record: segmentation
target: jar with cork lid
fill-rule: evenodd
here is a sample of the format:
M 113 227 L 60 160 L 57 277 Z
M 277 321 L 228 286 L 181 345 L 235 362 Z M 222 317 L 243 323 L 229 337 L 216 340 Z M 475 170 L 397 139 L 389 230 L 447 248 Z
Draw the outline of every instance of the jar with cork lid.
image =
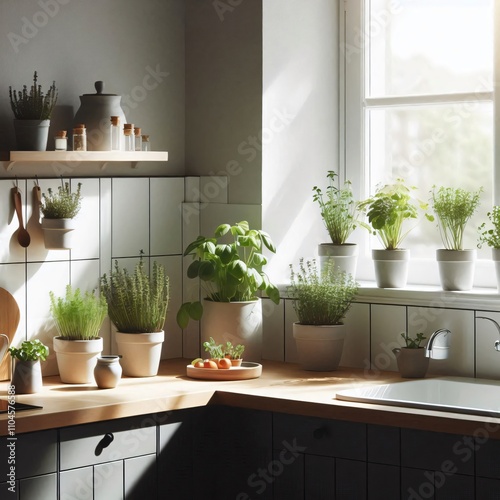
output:
M 78 124 L 73 130 L 73 151 L 87 151 L 87 142 L 85 124 Z
M 139 127 L 135 127 L 134 130 L 134 150 L 137 151 L 141 151 L 142 149 L 142 141 L 141 128 Z
M 117 151 L 121 150 L 121 139 L 120 120 L 120 116 L 111 116 L 110 135 L 110 151 Z
M 151 151 L 151 147 L 150 136 L 148 135 L 142 135 L 142 151 Z
M 54 140 L 55 150 L 56 151 L 67 151 L 67 131 L 65 130 L 61 130 L 56 133 Z
M 124 126 L 123 132 L 124 140 L 124 151 L 134 151 L 135 147 L 134 142 L 134 137 L 133 133 L 134 125 L 129 123 L 125 123 Z

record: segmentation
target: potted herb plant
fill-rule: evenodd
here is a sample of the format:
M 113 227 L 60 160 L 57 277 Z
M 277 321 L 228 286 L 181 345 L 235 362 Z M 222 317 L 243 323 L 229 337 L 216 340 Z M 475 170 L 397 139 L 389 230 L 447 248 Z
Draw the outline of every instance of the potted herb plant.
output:
M 486 229 L 486 223 L 482 223 L 479 228 L 479 233 L 480 231 L 478 246 L 480 248 L 485 244 L 491 248 L 492 252 L 492 256 L 495 266 L 497 285 L 497 287 L 500 291 L 500 206 L 495 205 L 487 215 L 492 226 L 490 229 Z
M 217 227 L 213 239 L 201 236 L 187 246 L 183 256 L 191 255 L 194 259 L 187 269 L 188 279 L 201 279 L 201 286 L 206 296 L 203 301 L 186 302 L 182 304 L 177 314 L 177 322 L 182 329 L 186 328 L 190 319 L 201 320 L 201 333 L 202 343 L 212 337 L 222 343 L 229 341 L 243 340 L 246 347 L 247 358 L 253 361 L 260 361 L 262 348 L 262 308 L 260 298 L 256 295 L 259 291 L 264 292 L 275 304 L 279 303 L 279 290 L 261 269 L 268 262 L 262 252 L 264 247 L 274 253 L 276 249 L 269 235 L 261 230 L 251 229 L 246 220 L 233 225 L 223 224 Z
M 414 198 L 412 193 L 416 188 L 406 186 L 403 179 L 397 179 L 395 183 L 381 186 L 377 189 L 375 194 L 360 203 L 360 208 L 367 213 L 368 220 L 373 230 L 373 234 L 377 235 L 384 249 L 372 249 L 372 257 L 374 261 L 377 286 L 381 288 L 400 288 L 406 285 L 410 250 L 401 248 L 402 242 L 412 227 L 406 227 L 405 223 L 412 219 L 417 220 L 420 210 L 427 210 L 427 204 Z M 427 218 L 432 219 L 431 215 L 425 214 Z
M 351 274 L 331 272 L 332 261 L 328 261 L 323 269 L 319 273 L 315 260 L 305 262 L 301 259 L 297 273 L 290 264 L 291 276 L 291 283 L 289 289 L 289 295 L 293 300 L 293 305 L 299 321 L 293 324 L 293 333 L 296 343 L 299 362 L 304 370 L 328 371 L 337 369 L 342 355 L 344 341 L 346 334 L 346 328 L 343 321 L 358 291 L 358 286 Z
M 407 378 L 420 378 L 425 377 L 429 363 L 429 357 L 425 357 L 425 347 L 420 345 L 422 341 L 426 339 L 423 333 L 417 333 L 415 338 L 410 338 L 407 332 L 403 332 L 401 335 L 405 342 L 405 347 L 392 349 L 396 357 L 399 371 L 402 377 Z
M 54 292 L 50 292 L 51 311 L 59 336 L 54 337 L 54 349 L 61 379 L 63 383 L 80 384 L 94 382 L 94 370 L 97 360 L 103 348 L 103 339 L 99 335 L 101 327 L 107 313 L 107 306 L 105 298 L 97 295 L 93 292 L 82 293 L 78 287 L 74 291 L 71 286 L 67 284 L 65 297 L 56 297 Z
M 470 290 L 473 286 L 474 270 L 476 255 L 476 249 L 464 249 L 463 242 L 466 226 L 480 205 L 481 188 L 476 191 L 471 191 L 460 188 L 444 187 L 438 187 L 434 186 L 431 192 L 432 205 L 438 221 L 438 225 L 444 249 L 438 249 L 436 254 L 438 263 L 441 283 L 443 290 L 460 291 Z
M 317 185 L 313 187 L 313 200 L 318 203 L 323 221 L 330 237 L 332 243 L 321 243 L 318 247 L 320 269 L 327 258 L 332 257 L 335 261 L 335 270 L 340 272 L 344 271 L 355 276 L 356 270 L 358 250 L 357 244 L 346 241 L 358 226 L 369 228 L 359 217 L 358 203 L 354 199 L 350 181 L 346 181 L 342 187 L 337 187 L 336 182 L 337 174 L 333 171 L 328 171 L 327 176 L 329 183 L 324 193 Z
M 8 350 L 10 354 L 15 361 L 15 365 L 11 383 L 15 388 L 16 393 L 21 394 L 28 394 L 35 393 L 41 390 L 43 384 L 42 379 L 41 365 L 40 361 L 45 361 L 49 353 L 49 349 L 38 339 L 30 339 L 22 342 L 18 348 L 11 346 Z
M 14 114 L 14 126 L 18 150 L 31 151 L 45 151 L 47 147 L 47 143 L 51 114 L 57 101 L 58 91 L 53 82 L 46 94 L 42 91 L 41 85 L 38 84 L 38 76 L 35 70 L 32 84 L 29 90 L 25 84 L 21 91 L 13 90 L 11 86 L 9 88 L 9 95 L 11 108 Z
M 123 370 L 124 375 L 136 377 L 148 377 L 157 375 L 161 356 L 162 345 L 164 341 L 164 328 L 169 300 L 169 279 L 163 266 L 153 261 L 151 277 L 145 270 L 143 255 L 141 251 L 140 262 L 136 265 L 133 273 L 129 273 L 127 269 L 118 267 L 118 261 L 115 261 L 114 269 L 101 277 L 101 292 L 108 304 L 108 314 L 117 331 L 115 336 Z
M 55 193 L 50 187 L 46 192 L 42 194 L 41 212 L 43 216 L 42 223 L 42 227 L 44 231 L 44 238 L 45 248 L 50 249 L 68 249 L 72 248 L 72 232 L 76 226 L 74 219 L 78 213 L 81 207 L 81 188 L 82 184 L 78 182 L 76 191 L 72 192 L 70 186 L 69 182 L 62 182 Z

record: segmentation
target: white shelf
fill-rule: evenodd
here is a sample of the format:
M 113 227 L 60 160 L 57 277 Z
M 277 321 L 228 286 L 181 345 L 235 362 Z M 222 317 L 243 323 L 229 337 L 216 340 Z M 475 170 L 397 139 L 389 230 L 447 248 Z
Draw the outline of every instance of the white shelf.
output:
M 7 163 L 6 170 L 11 170 L 16 162 L 69 162 L 73 163 L 78 162 L 98 162 L 102 164 L 100 168 L 105 168 L 109 162 L 130 162 L 134 169 L 139 162 L 164 162 L 168 161 L 168 152 L 162 151 L 151 151 L 145 152 L 139 151 L 135 152 L 109 151 L 89 151 L 85 152 L 69 151 L 10 151 L 10 159 Z

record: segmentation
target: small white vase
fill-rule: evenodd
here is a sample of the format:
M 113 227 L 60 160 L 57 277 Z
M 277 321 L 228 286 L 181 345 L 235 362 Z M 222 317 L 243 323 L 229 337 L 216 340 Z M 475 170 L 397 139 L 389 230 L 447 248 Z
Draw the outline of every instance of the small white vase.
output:
M 156 376 L 158 372 L 161 357 L 162 345 L 164 341 L 164 330 L 151 333 L 130 333 L 116 332 L 115 337 L 119 353 L 122 357 L 120 362 L 123 370 L 123 375 L 134 377 L 147 377 Z
M 393 250 L 381 249 L 374 249 L 372 252 L 372 258 L 374 262 L 374 266 L 377 286 L 380 288 L 401 288 L 406 286 L 407 280 L 410 255 L 409 249 L 397 249 Z
M 33 361 L 29 360 L 24 361 L 16 359 L 15 362 L 15 366 L 11 383 L 15 388 L 15 394 L 30 394 L 38 392 L 41 390 L 43 384 L 42 379 L 41 365 L 40 360 Z
M 44 232 L 44 243 L 46 249 L 71 249 L 73 246 L 73 237 L 74 233 L 72 231 L 77 227 L 74 219 L 65 218 L 61 219 L 48 219 L 44 217 L 42 220 L 42 228 Z
M 96 339 L 88 340 L 69 340 L 62 337 L 54 337 L 53 342 L 53 347 L 56 355 L 61 381 L 70 384 L 86 384 L 95 382 L 94 375 L 94 370 L 99 356 L 103 348 L 103 339 L 100 337 Z
M 345 325 L 305 325 L 295 322 L 293 325 L 293 335 L 296 342 L 299 363 L 304 370 L 321 371 L 332 371 L 337 369 L 341 359 L 346 331 Z
M 201 343 L 208 341 L 212 336 L 216 342 L 224 344 L 228 341 L 235 345 L 241 344 L 245 346 L 243 356 L 247 361 L 260 362 L 262 358 L 262 308 L 261 299 L 257 299 L 252 301 L 230 302 L 216 302 L 205 299 L 203 302 L 203 315 L 201 319 Z
M 116 387 L 121 377 L 122 372 L 122 368 L 119 362 L 119 356 L 113 355 L 105 355 L 98 358 L 96 366 L 94 370 L 94 375 L 97 386 L 102 389 L 107 389 Z
M 473 286 L 474 273 L 475 269 L 476 249 L 462 250 L 455 250 L 439 249 L 435 251 L 438 264 L 440 280 L 443 290 L 448 291 L 464 291 L 471 290 Z
M 318 246 L 318 252 L 320 267 L 321 271 L 329 259 L 334 260 L 334 270 L 337 272 L 344 272 L 347 274 L 351 274 L 353 278 L 355 278 L 357 265 L 358 251 L 358 245 L 353 243 L 348 243 L 341 245 L 335 245 L 331 243 L 323 243 Z

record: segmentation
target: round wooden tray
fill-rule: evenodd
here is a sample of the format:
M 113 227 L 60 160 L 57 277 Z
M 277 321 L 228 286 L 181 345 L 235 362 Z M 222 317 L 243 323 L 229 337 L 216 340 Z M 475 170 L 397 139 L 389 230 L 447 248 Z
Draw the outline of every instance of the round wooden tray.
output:
M 243 380 L 256 378 L 260 377 L 262 370 L 262 365 L 258 363 L 244 361 L 240 367 L 232 367 L 229 369 L 196 368 L 192 365 L 187 365 L 187 376 L 192 378 L 208 380 L 224 380 L 228 381 L 233 380 Z

